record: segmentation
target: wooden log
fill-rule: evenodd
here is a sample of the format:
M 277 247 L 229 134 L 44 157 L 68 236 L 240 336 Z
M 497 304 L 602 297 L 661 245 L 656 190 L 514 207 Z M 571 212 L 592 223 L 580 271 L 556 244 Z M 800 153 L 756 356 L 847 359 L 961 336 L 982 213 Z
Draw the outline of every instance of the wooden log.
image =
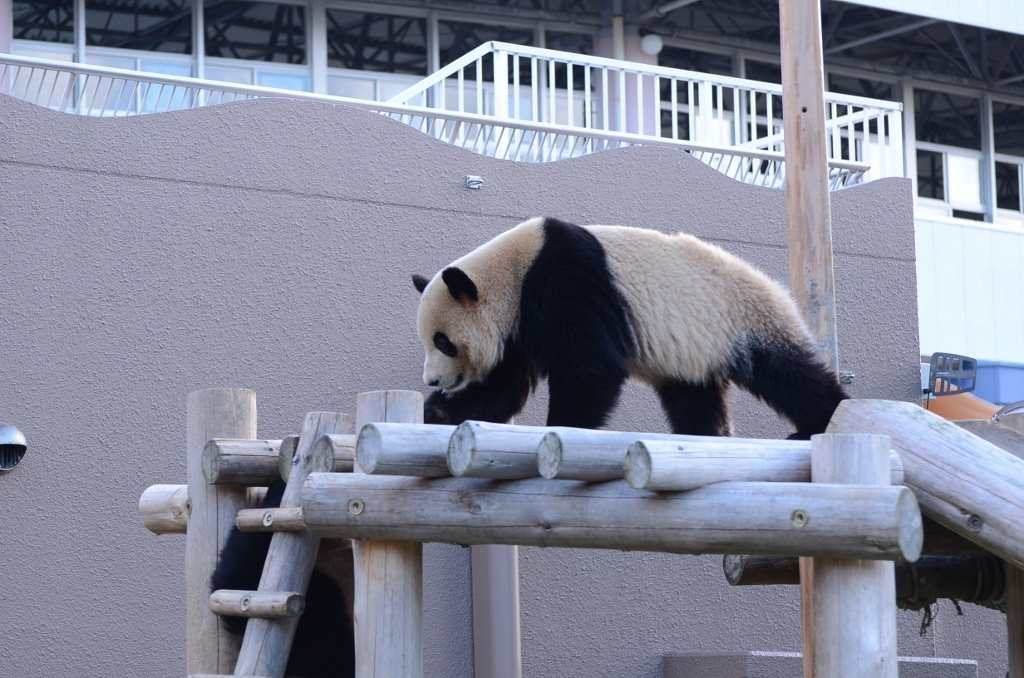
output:
M 352 472 L 354 465 L 356 436 L 350 433 L 332 434 L 314 443 L 313 456 L 312 462 L 318 469 L 323 468 L 335 472 Z M 292 436 L 284 440 L 279 460 L 279 466 L 282 478 L 287 480 L 293 463 L 296 437 Z M 349 424 L 347 430 L 351 431 L 353 425 Z M 344 417 L 352 417 L 348 413 Z
M 253 440 L 211 439 L 206 444 L 203 454 L 203 473 L 208 483 L 216 485 L 223 484 L 232 484 L 250 486 L 267 486 L 279 479 L 278 462 L 281 440 Z
M 919 407 L 908 403 L 879 400 L 848 400 L 840 404 L 828 428 L 830 432 L 875 432 L 889 435 L 892 447 L 900 454 L 905 469 L 905 484 L 914 491 L 924 513 L 955 532 L 1019 567 L 1024 565 L 1024 461 L 994 445 Z
M 370 422 L 360 429 L 356 443 L 356 459 L 361 470 L 368 474 L 415 476 L 420 477 L 444 477 L 450 475 L 448 464 L 449 441 L 456 426 Z
M 897 599 L 924 601 L 941 598 L 975 603 L 989 606 L 1003 601 L 1005 594 L 1005 571 L 1001 560 L 993 557 L 923 556 L 914 563 L 895 562 L 895 587 Z M 729 584 L 734 586 L 799 585 L 799 559 L 761 556 L 728 555 L 723 558 L 723 570 Z
M 892 562 L 816 557 L 813 564 L 814 634 L 812 644 L 813 676 L 857 676 L 861 678 L 897 678 L 898 672 L 894 567 Z M 823 483 L 849 483 L 855 486 L 885 486 L 890 478 L 889 443 L 884 435 L 863 435 L 823 434 L 812 436 L 812 485 Z
M 681 493 L 658 493 L 630 489 L 623 480 L 601 484 L 533 479 L 496 483 L 482 479 L 432 479 L 316 473 L 308 479 L 302 496 L 306 528 L 317 535 L 363 539 L 398 539 L 465 544 L 495 543 L 540 546 L 658 551 L 676 553 L 760 553 L 770 555 L 821 555 L 881 559 L 917 559 L 922 539 L 920 514 L 911 491 L 901 487 L 826 486 L 809 483 L 720 483 Z
M 804 448 L 792 446 L 788 441 L 760 440 L 736 442 L 707 442 L 637 441 L 630 446 L 624 462 L 625 479 L 630 486 L 637 489 L 681 491 L 692 489 L 713 483 L 727 481 L 780 482 L 811 482 L 811 451 L 809 441 Z M 903 475 L 902 465 L 896 453 L 889 453 L 891 485 L 902 485 Z
M 422 641 L 423 613 L 422 544 L 411 541 L 391 541 L 373 542 L 353 541 L 355 571 L 355 598 L 354 603 L 356 674 L 360 678 L 423 678 L 423 652 Z M 357 398 L 357 425 L 360 431 L 367 423 L 380 422 L 423 424 L 423 395 L 414 391 L 377 391 L 359 394 Z M 312 477 L 333 477 L 353 479 L 359 482 L 386 480 L 408 480 L 400 477 L 372 476 L 359 472 L 351 474 L 316 474 Z M 359 503 L 346 501 L 345 513 L 359 510 Z
M 234 669 L 239 646 L 237 637 L 228 633 L 209 609 L 209 581 L 238 511 L 246 507 L 247 491 L 245 487 L 234 485 L 209 485 L 203 475 L 203 456 L 207 441 L 213 438 L 256 439 L 256 408 L 255 393 L 247 389 L 209 389 L 190 393 L 187 399 L 186 414 L 188 491 L 192 506 L 186 539 L 186 673 L 228 673 Z
M 247 532 L 295 532 L 305 530 L 303 515 L 301 507 L 292 507 L 288 508 L 265 508 L 245 509 L 239 512 L 236 518 L 236 524 L 240 531 Z
M 289 478 L 292 465 L 297 462 L 296 451 L 299 439 L 298 435 L 284 436 L 279 452 L 278 463 L 278 469 L 280 477 L 287 482 Z
M 924 541 L 922 548 L 922 555 L 951 556 L 986 556 L 991 555 L 985 549 L 954 532 L 928 517 L 923 516 Z
M 1024 459 L 1024 434 L 1002 423 L 991 420 L 962 420 L 953 422 L 958 426 L 1010 453 L 1019 458 Z
M 188 678 L 233 678 L 233 675 L 221 674 L 207 674 L 188 674 Z M 261 678 L 270 678 L 268 677 L 258 677 Z
M 176 485 L 160 484 L 151 486 L 144 491 L 139 500 L 139 509 L 144 525 L 151 531 L 156 534 L 186 533 L 191 506 L 187 485 Z
M 273 535 L 259 586 L 259 592 L 296 592 L 305 594 L 318 550 L 319 538 L 306 532 L 278 532 Z M 234 675 L 250 676 L 263 675 L 280 678 L 284 675 L 298 618 L 289 617 L 277 619 L 250 619 L 247 625 Z M 299 506 L 303 483 L 306 478 L 313 444 L 320 436 L 346 430 L 351 424 L 351 416 L 328 412 L 315 412 L 307 414 L 302 427 L 296 451 L 299 460 L 292 465 L 290 477 L 281 500 L 281 508 L 295 508 Z
M 631 444 L 639 440 L 662 441 L 671 441 L 679 443 L 715 443 L 724 445 L 751 444 L 760 444 L 767 441 L 759 440 L 634 432 L 621 432 L 558 427 L 550 429 L 542 438 L 537 451 L 538 471 L 542 477 L 553 479 L 601 482 L 625 478 L 623 462 Z M 809 441 L 771 441 L 782 449 L 809 449 Z
M 210 608 L 213 613 L 220 616 L 226 615 L 253 618 L 275 619 L 300 616 L 305 608 L 305 599 L 303 595 L 295 592 L 269 592 L 222 589 L 212 593 L 210 597 Z
M 447 465 L 452 475 L 457 477 L 503 479 L 516 479 L 536 477 L 538 473 L 538 445 L 550 428 L 498 424 L 468 421 L 459 425 L 451 436 L 447 453 Z

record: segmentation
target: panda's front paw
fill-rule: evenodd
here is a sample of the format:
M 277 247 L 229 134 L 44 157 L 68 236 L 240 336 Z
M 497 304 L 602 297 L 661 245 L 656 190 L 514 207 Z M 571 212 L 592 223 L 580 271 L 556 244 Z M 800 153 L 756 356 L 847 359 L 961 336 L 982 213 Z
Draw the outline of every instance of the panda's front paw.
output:
M 446 397 L 442 391 L 438 390 L 433 392 L 425 401 L 424 406 L 424 424 L 438 424 L 445 425 L 450 424 L 451 418 L 448 409 L 445 407 Z

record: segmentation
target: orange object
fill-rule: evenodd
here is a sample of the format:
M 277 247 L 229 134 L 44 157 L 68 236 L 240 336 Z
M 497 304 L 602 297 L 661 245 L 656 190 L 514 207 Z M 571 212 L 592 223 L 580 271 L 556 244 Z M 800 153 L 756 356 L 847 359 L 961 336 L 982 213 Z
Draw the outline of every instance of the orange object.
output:
M 926 409 L 948 420 L 985 419 L 990 419 L 1000 408 L 970 393 L 959 394 L 939 397 L 922 404 Z

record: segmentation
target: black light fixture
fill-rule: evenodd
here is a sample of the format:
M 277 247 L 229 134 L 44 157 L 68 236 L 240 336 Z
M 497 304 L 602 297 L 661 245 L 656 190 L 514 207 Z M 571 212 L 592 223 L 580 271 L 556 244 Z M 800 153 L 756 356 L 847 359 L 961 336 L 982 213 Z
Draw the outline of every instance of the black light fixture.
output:
M 27 443 L 24 434 L 17 428 L 8 424 L 0 423 L 0 473 L 11 471 L 22 459 L 27 449 Z

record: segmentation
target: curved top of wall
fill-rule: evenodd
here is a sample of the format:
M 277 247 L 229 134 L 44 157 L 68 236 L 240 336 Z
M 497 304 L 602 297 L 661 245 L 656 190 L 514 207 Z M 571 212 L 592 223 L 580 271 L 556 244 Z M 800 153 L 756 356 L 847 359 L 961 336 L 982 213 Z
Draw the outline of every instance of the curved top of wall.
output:
M 510 225 L 535 215 L 554 215 L 584 223 L 617 223 L 689 232 L 711 240 L 756 243 L 785 247 L 785 192 L 734 181 L 680 150 L 650 147 L 623 148 L 552 163 L 521 163 L 482 156 L 439 141 L 384 116 L 352 108 L 284 99 L 259 99 L 154 115 L 108 118 L 77 116 L 55 112 L 0 94 L 0 162 L 29 163 L 66 169 L 198 184 L 230 186 L 439 210 L 507 215 Z M 909 180 L 885 179 L 832 193 L 835 250 L 913 259 L 913 229 L 875 228 L 891 220 L 912 225 Z M 888 219 L 853 218 L 857 230 L 836 227 L 863 207 L 890 212 Z M 465 187 L 465 175 L 482 176 L 484 188 L 473 191 Z M 564 202 L 573 204 L 572 214 L 565 214 Z

